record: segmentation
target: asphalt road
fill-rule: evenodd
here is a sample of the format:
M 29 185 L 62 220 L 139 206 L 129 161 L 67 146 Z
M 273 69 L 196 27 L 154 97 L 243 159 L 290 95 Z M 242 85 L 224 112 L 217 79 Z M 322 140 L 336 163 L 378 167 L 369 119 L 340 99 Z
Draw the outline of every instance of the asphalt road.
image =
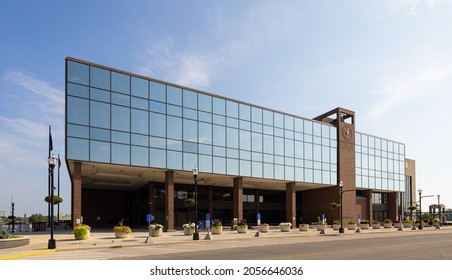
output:
M 350 234 L 340 234 L 332 232 L 326 235 L 314 234 L 306 235 L 298 234 L 256 238 L 238 238 L 222 240 L 216 239 L 209 241 L 204 240 L 183 242 L 146 244 L 127 246 L 117 243 L 111 243 L 117 246 L 83 248 L 68 250 L 60 250 L 50 253 L 22 257 L 21 259 L 56 260 L 106 260 L 110 259 L 117 260 L 452 260 L 452 230 L 433 231 L 415 231 Z
M 339 236 L 323 236 L 325 242 L 299 242 L 295 239 L 281 241 L 280 244 L 267 245 L 263 242 L 257 246 L 254 244 L 246 241 L 238 242 L 231 248 L 216 248 L 213 246 L 209 249 L 201 247 L 195 252 L 181 252 L 158 254 L 151 254 L 127 257 L 126 259 L 143 260 L 153 259 L 164 260 L 191 260 L 195 259 L 218 260 L 230 260 L 241 259 L 246 260 L 265 259 L 320 260 L 452 260 L 452 234 L 440 234 L 435 233 L 431 234 L 401 236 L 389 235 L 381 237 L 353 239 L 343 239 Z

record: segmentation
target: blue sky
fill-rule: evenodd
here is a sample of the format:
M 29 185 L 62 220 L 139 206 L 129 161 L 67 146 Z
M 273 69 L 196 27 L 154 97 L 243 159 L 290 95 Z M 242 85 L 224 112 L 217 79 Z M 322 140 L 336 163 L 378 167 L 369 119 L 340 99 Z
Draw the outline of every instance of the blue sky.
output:
M 16 215 L 39 213 L 47 214 L 47 206 L 43 199 L 47 192 L 47 165 L 48 125 L 52 126 L 55 152 L 64 157 L 64 57 L 70 56 L 198 89 L 305 117 L 312 118 L 339 106 L 355 111 L 358 131 L 406 143 L 406 156 L 417 161 L 417 182 L 426 195 L 436 196 L 423 199 L 424 211 L 437 200 L 436 195 L 441 194 L 441 202 L 452 208 L 452 188 L 449 176 L 452 172 L 450 163 L 452 131 L 448 118 L 452 99 L 452 38 L 449 33 L 452 22 L 452 0 L 304 1 L 0 1 L 0 210 L 10 211 L 11 197 L 16 204 Z M 70 183 L 64 163 L 61 169 L 61 194 L 66 201 L 60 206 L 64 213 L 70 213 Z

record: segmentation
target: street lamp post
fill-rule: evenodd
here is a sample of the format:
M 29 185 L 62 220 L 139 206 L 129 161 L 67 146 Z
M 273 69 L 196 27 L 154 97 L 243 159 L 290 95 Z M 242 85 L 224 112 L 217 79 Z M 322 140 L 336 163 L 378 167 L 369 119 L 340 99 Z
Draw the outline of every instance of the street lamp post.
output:
M 420 221 L 418 229 L 421 230 L 423 229 L 422 222 L 422 210 L 421 206 L 422 194 L 422 189 L 420 189 L 418 190 L 419 196 L 419 217 Z
M 12 220 L 11 225 L 12 223 L 12 227 L 11 232 L 14 233 L 15 231 L 15 212 L 14 214 L 15 209 L 14 206 L 15 208 L 15 203 L 13 202 L 11 203 L 12 211 L 11 216 Z
M 198 182 L 197 178 L 198 174 L 198 170 L 196 166 L 192 171 L 194 179 L 195 191 L 195 230 L 193 236 L 193 240 L 199 240 L 198 223 L 198 210 L 197 195 L 198 197 L 197 188 L 197 182 Z
M 339 233 L 343 233 L 345 232 L 343 226 L 343 209 L 342 205 L 343 201 L 342 199 L 343 193 L 343 183 L 341 180 L 339 185 L 340 191 L 340 226 Z
M 440 200 L 440 196 L 439 194 L 437 195 L 438 201 L 438 208 L 439 224 L 441 225 L 442 220 L 441 217 L 441 209 Z
M 51 187 L 50 185 L 51 192 L 50 196 L 51 195 L 49 203 L 50 203 L 50 231 L 51 235 L 49 240 L 48 241 L 48 249 L 55 249 L 56 247 L 56 241 L 54 238 L 53 233 L 54 205 L 53 207 L 54 193 L 54 168 L 57 164 L 57 160 L 54 155 L 53 155 L 48 158 L 48 159 Z

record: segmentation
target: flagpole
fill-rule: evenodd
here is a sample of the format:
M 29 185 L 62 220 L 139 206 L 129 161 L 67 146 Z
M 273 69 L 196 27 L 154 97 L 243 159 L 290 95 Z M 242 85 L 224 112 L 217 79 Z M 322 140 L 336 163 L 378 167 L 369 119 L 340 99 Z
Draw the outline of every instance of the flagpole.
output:
M 60 169 L 61 165 L 60 156 L 58 152 L 58 172 L 57 193 L 58 196 L 61 197 L 60 194 Z M 57 206 L 57 224 L 59 227 L 60 223 L 60 219 L 59 221 L 60 213 L 60 203 L 58 203 Z
M 48 154 L 48 158 L 50 158 L 51 154 L 51 150 L 53 149 L 52 145 L 53 147 L 51 132 L 51 127 L 49 124 L 49 141 Z M 48 168 L 48 196 L 50 196 L 51 190 L 50 176 L 51 170 L 49 165 Z M 50 214 L 50 203 L 48 203 L 48 215 L 49 227 L 51 227 Z

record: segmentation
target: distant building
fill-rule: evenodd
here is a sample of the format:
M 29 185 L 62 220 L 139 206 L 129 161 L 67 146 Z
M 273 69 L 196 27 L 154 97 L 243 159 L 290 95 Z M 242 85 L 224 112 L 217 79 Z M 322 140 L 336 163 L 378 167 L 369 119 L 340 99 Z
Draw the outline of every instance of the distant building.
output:
M 285 221 L 293 224 L 314 222 L 323 215 L 331 222 L 340 217 L 340 210 L 327 207 L 330 202 L 339 203 L 339 183 L 343 182 L 343 221 L 363 219 L 383 221 L 386 217 L 395 220 L 406 214 L 407 206 L 416 198 L 411 189 L 415 187 L 414 161 L 406 161 L 405 144 L 355 131 L 355 112 L 342 108 L 336 108 L 313 119 L 309 119 L 236 100 L 72 58 L 66 58 L 66 160 L 72 184 L 72 223 L 82 222 L 99 227 L 110 227 L 122 219 L 130 226 L 147 226 L 146 214 L 150 213 L 169 230 L 195 219 L 193 207 L 184 206 L 185 199 L 194 197 L 192 168 L 199 168 L 198 219 L 205 219 L 207 214 L 228 224 L 233 218 L 244 219 L 256 224 L 258 212 L 262 222 L 273 224 Z

